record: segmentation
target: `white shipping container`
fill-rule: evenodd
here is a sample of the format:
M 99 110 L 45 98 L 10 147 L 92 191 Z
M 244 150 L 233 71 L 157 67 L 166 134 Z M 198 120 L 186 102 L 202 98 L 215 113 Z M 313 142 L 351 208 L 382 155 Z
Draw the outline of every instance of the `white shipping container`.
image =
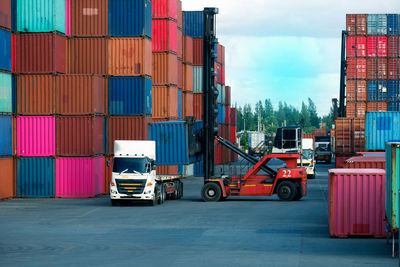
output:
M 249 147 L 250 148 L 252 149 L 257 147 L 260 143 L 265 141 L 265 134 L 260 132 L 250 132 L 248 137 Z
M 203 93 L 203 66 L 193 66 L 193 89 L 194 93 Z

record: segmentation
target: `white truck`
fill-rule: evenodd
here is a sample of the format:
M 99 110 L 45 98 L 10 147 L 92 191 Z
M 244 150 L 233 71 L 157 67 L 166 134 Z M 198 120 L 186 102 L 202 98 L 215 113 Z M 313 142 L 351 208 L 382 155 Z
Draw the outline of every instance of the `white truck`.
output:
M 118 205 L 122 201 L 131 200 L 148 202 L 151 205 L 163 204 L 166 199 L 180 199 L 183 195 L 183 184 L 181 180 L 182 175 L 157 175 L 155 162 L 156 158 L 156 147 L 155 141 L 122 141 L 116 140 L 114 143 L 114 157 L 112 167 L 112 177 L 110 185 L 110 193 L 111 203 L 113 206 Z
M 252 155 L 264 155 L 265 151 L 265 134 L 262 132 L 249 132 L 248 134 L 248 138 L 249 154 Z
M 315 169 L 314 148 L 314 142 L 313 138 L 302 138 L 302 156 L 301 161 L 299 158 L 298 161 L 298 166 L 304 167 L 306 170 L 308 179 L 309 178 L 315 178 Z

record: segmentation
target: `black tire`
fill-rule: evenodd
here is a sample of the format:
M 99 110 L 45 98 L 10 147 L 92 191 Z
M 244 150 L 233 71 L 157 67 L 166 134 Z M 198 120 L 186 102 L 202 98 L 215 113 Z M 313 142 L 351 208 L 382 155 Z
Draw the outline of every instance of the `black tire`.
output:
M 111 199 L 111 205 L 114 206 L 118 206 L 119 205 L 119 201 L 115 199 Z
M 170 195 L 170 199 L 175 200 L 179 199 L 179 183 L 176 181 L 174 181 L 174 192 Z
M 180 180 L 179 182 L 179 188 L 178 186 L 179 190 L 179 192 L 178 190 L 179 194 L 178 199 L 181 199 L 183 196 L 183 184 Z
M 295 202 L 296 201 L 300 200 L 303 196 L 301 187 L 299 187 L 298 189 L 297 187 L 297 192 L 295 197 L 294 198 Z
M 294 183 L 293 183 L 289 181 L 284 181 L 280 183 L 277 189 L 277 193 L 279 198 L 284 201 L 293 201 L 297 194 L 297 189 Z
M 221 189 L 219 185 L 215 183 L 208 183 L 203 186 L 201 193 L 203 201 L 208 202 L 216 202 L 220 200 L 222 195 Z
M 158 203 L 159 191 L 157 187 L 155 189 L 155 193 L 153 198 L 154 199 L 150 200 L 150 205 L 152 206 L 156 206 Z
M 307 179 L 315 179 L 315 174 L 311 174 L 313 175 L 307 175 Z
M 165 189 L 164 184 L 160 184 L 158 188 L 159 190 L 159 195 L 158 204 L 163 204 L 165 202 L 166 198 L 166 193 Z

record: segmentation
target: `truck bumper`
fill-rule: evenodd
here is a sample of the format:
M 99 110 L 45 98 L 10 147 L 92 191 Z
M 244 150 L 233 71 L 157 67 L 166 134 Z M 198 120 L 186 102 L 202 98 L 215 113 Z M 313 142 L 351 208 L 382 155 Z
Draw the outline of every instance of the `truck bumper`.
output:
M 152 200 L 154 197 L 154 191 L 146 193 L 147 192 L 140 194 L 123 194 L 119 193 L 116 187 L 117 186 L 110 186 L 110 198 L 114 200 Z

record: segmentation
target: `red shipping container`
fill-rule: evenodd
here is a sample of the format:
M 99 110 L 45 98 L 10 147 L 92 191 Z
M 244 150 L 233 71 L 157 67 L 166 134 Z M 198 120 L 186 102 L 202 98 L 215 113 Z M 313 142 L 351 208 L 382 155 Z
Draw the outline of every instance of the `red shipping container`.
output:
M 193 118 L 193 93 L 191 92 L 182 92 L 182 114 L 184 119 L 187 116 L 192 116 Z
M 388 63 L 387 59 L 385 58 L 368 58 L 367 61 L 367 79 L 387 79 L 388 69 L 387 63 Z
M 350 158 L 345 161 L 343 168 L 358 169 L 356 168 L 367 169 L 381 169 L 385 170 L 386 168 L 386 158 L 384 157 L 371 157 L 373 156 L 367 157 L 360 156 L 357 156 Z
M 335 237 L 363 236 L 386 237 L 385 224 L 385 171 L 378 169 L 329 169 L 329 222 L 330 236 Z
M 347 39 L 347 56 L 350 57 L 366 57 L 366 37 L 360 36 L 349 36 Z
M 183 84 L 183 65 L 182 60 L 179 60 L 178 58 L 178 80 L 177 82 L 178 88 L 182 90 Z
M 0 6 L 0 27 L 11 29 L 11 18 L 12 16 L 11 1 L 14 1 L 12 0 L 2 0 Z
M 100 116 L 61 116 L 56 118 L 56 156 L 90 156 L 102 154 L 104 153 L 104 117 Z
M 183 64 L 183 86 L 182 90 L 185 91 L 193 92 L 193 66 L 188 64 Z
M 315 128 L 314 131 L 314 136 L 327 136 L 327 129 L 325 128 Z
M 231 87 L 229 86 L 225 86 L 225 104 L 227 105 L 231 105 Z
M 231 116 L 230 121 L 231 125 L 237 125 L 237 109 L 235 108 L 231 108 Z
M 367 39 L 367 56 L 370 57 L 387 57 L 387 50 L 388 46 L 387 41 L 387 37 L 385 36 L 368 36 Z
M 194 38 L 193 41 L 193 65 L 196 66 L 202 66 L 203 64 L 203 39 L 201 38 Z
M 219 44 L 217 44 L 217 62 L 223 65 L 225 65 L 225 47 L 223 45 Z
M 350 79 L 366 79 L 366 59 L 364 58 L 349 58 L 347 61 L 348 65 L 347 70 L 347 78 Z
M 185 35 L 184 37 L 183 35 L 183 63 L 192 64 L 193 64 L 193 38 L 190 37 Z
M 398 58 L 389 58 L 388 61 L 388 79 L 392 80 L 396 80 L 400 79 L 400 59 Z
M 178 167 L 177 165 L 161 166 L 157 165 L 156 168 L 156 173 L 162 175 L 178 175 Z
M 108 118 L 108 154 L 114 154 L 114 140 L 148 140 L 149 136 L 149 125 L 152 121 L 152 117 L 140 116 L 112 116 Z
M 223 65 L 221 65 L 221 84 L 224 85 L 225 85 L 225 66 Z
M 365 118 L 339 118 L 335 120 L 336 131 L 335 129 L 335 153 L 351 153 L 363 151 L 365 150 Z
M 364 117 L 366 112 L 366 102 L 362 101 L 348 101 L 346 105 L 346 116 L 349 117 Z
M 344 165 L 346 160 L 352 157 L 354 155 L 343 156 L 335 155 L 335 168 L 343 168 Z
M 171 52 L 176 54 L 178 50 L 178 40 L 177 23 L 171 20 L 164 19 L 160 20 L 152 20 L 152 52 Z
M 84 36 L 88 37 L 101 36 L 108 36 L 108 0 L 81 0 L 79 1 L 70 1 L 71 21 L 71 36 Z
M 178 60 L 182 60 L 183 56 L 183 34 L 182 30 L 178 28 L 177 33 L 178 37 L 177 38 L 177 54 Z
M 214 155 L 215 153 L 214 160 L 215 164 L 218 165 L 222 164 L 222 145 L 218 144 L 216 145 L 215 146 Z
M 152 18 L 155 19 L 171 19 L 175 21 L 178 19 L 178 1 L 176 0 L 152 0 Z
M 390 57 L 395 58 L 400 56 L 400 36 L 389 36 L 388 39 L 388 57 Z
M 236 143 L 236 139 L 237 127 L 236 125 L 232 125 L 228 126 L 230 127 L 230 142 L 232 143 Z
M 364 80 L 348 80 L 347 83 L 346 87 L 347 89 L 346 94 L 347 92 L 346 99 L 348 101 L 366 101 L 367 99 L 367 82 Z
M 67 37 L 54 33 L 18 33 L 16 34 L 12 34 L 12 71 L 18 73 L 34 73 L 38 74 L 53 73 L 66 73 L 67 59 Z
M 70 69 L 70 73 L 77 74 L 96 74 L 105 75 L 107 72 L 107 40 L 104 38 L 69 38 Z
M 178 88 L 175 86 L 153 86 L 152 97 L 152 118 L 173 118 L 178 119 Z
M 203 108 L 203 94 L 193 94 L 193 115 L 196 121 L 197 120 L 202 120 Z
M 225 124 L 228 124 L 226 125 L 230 124 L 231 110 L 230 106 L 225 106 Z
M 380 111 L 388 111 L 388 104 L 385 102 L 368 102 L 367 105 L 367 112 Z
M 367 33 L 367 15 L 365 14 L 346 14 L 346 28 L 350 36 L 351 35 L 366 35 Z
M 178 59 L 176 55 L 169 53 L 152 53 L 153 61 L 153 74 L 152 81 L 153 85 L 178 85 Z

